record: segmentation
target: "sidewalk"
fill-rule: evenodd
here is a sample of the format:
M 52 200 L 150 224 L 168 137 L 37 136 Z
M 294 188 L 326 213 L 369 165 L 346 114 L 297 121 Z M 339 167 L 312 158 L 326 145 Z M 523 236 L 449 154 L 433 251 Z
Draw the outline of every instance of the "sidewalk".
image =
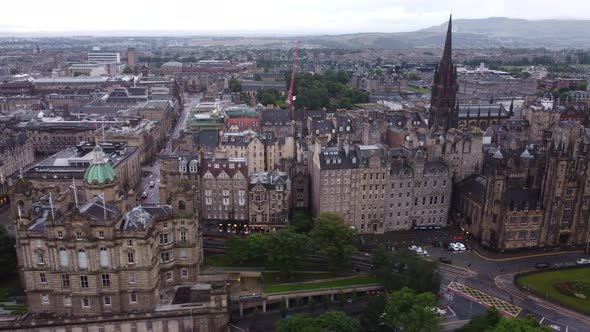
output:
M 496 276 L 495 281 L 496 286 L 500 289 L 515 297 L 519 298 L 525 301 L 530 301 L 546 309 L 557 312 L 561 314 L 575 318 L 590 325 L 590 317 L 567 308 L 563 307 L 558 304 L 551 302 L 535 296 L 528 292 L 523 291 L 516 286 L 514 282 L 514 279 L 517 273 L 507 273 Z
M 500 261 L 507 261 L 525 258 L 546 256 L 551 255 L 555 255 L 577 253 L 584 253 L 583 248 L 540 248 L 522 249 L 517 252 L 495 252 L 480 245 L 477 241 L 470 237 L 468 242 L 472 247 L 474 253 L 485 260 Z

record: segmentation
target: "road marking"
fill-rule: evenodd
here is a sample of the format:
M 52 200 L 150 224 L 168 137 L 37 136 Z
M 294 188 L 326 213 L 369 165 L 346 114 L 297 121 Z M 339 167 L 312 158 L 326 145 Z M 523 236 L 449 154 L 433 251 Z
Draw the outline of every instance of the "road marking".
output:
M 487 306 L 492 306 L 514 317 L 518 316 L 522 309 L 522 308 L 485 293 L 478 290 L 459 283 L 453 281 L 447 287 L 452 290 L 476 301 Z
M 560 330 L 558 331 L 562 331 L 561 328 L 564 327 L 565 327 L 565 331 L 563 332 L 568 332 L 569 328 L 570 327 L 566 325 L 553 320 L 545 317 L 542 317 L 542 318 L 539 323 L 542 327 L 543 326 L 543 322 L 546 322 L 544 326 L 550 327 L 551 326 L 556 326 L 560 327 Z M 553 328 L 550 329 L 554 330 Z
M 583 253 L 586 251 L 580 250 L 573 251 L 559 252 L 546 253 L 540 254 L 535 254 L 524 256 L 513 257 L 503 258 L 491 258 L 480 254 L 476 249 L 472 250 L 476 255 L 483 259 L 490 261 L 501 261 L 499 262 L 531 258 L 538 257 L 550 256 L 554 255 L 573 254 L 579 253 Z
M 452 312 L 452 315 L 447 316 L 449 317 L 457 316 L 456 315 L 456 314 L 452 309 L 450 306 L 450 305 L 446 307 Z

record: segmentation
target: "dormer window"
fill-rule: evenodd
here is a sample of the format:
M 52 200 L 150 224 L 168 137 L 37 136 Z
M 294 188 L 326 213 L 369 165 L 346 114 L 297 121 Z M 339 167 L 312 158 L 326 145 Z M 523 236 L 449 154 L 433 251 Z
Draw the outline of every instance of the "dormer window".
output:
M 356 157 L 353 157 L 352 159 L 352 163 L 356 163 Z

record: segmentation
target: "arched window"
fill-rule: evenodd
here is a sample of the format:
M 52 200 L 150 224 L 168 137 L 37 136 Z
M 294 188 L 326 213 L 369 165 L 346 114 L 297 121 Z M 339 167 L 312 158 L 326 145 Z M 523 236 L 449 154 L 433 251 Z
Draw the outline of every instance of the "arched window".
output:
M 61 267 L 65 267 L 69 266 L 69 258 L 68 254 L 67 249 L 62 247 L 62 248 L 59 249 L 59 259 L 60 265 Z
M 178 209 L 180 210 L 184 210 L 186 209 L 186 205 L 185 201 L 181 200 L 178 203 Z
M 101 248 L 100 249 L 100 266 L 103 267 L 109 267 L 109 256 L 108 249 L 103 247 Z
M 86 251 L 83 249 L 79 249 L 78 252 L 78 258 L 79 268 L 82 269 L 87 269 L 88 267 L 88 261 Z

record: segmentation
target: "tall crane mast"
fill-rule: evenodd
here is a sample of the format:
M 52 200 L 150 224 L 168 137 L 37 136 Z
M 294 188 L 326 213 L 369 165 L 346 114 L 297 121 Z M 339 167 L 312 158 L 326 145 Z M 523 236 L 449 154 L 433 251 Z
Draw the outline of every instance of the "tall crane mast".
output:
M 294 110 L 294 100 L 295 98 L 293 94 L 294 92 L 295 75 L 296 75 L 297 64 L 299 49 L 300 43 L 301 42 L 297 41 L 294 53 L 293 59 L 292 72 L 289 91 L 288 92 L 288 98 L 289 108 L 290 110 Z

